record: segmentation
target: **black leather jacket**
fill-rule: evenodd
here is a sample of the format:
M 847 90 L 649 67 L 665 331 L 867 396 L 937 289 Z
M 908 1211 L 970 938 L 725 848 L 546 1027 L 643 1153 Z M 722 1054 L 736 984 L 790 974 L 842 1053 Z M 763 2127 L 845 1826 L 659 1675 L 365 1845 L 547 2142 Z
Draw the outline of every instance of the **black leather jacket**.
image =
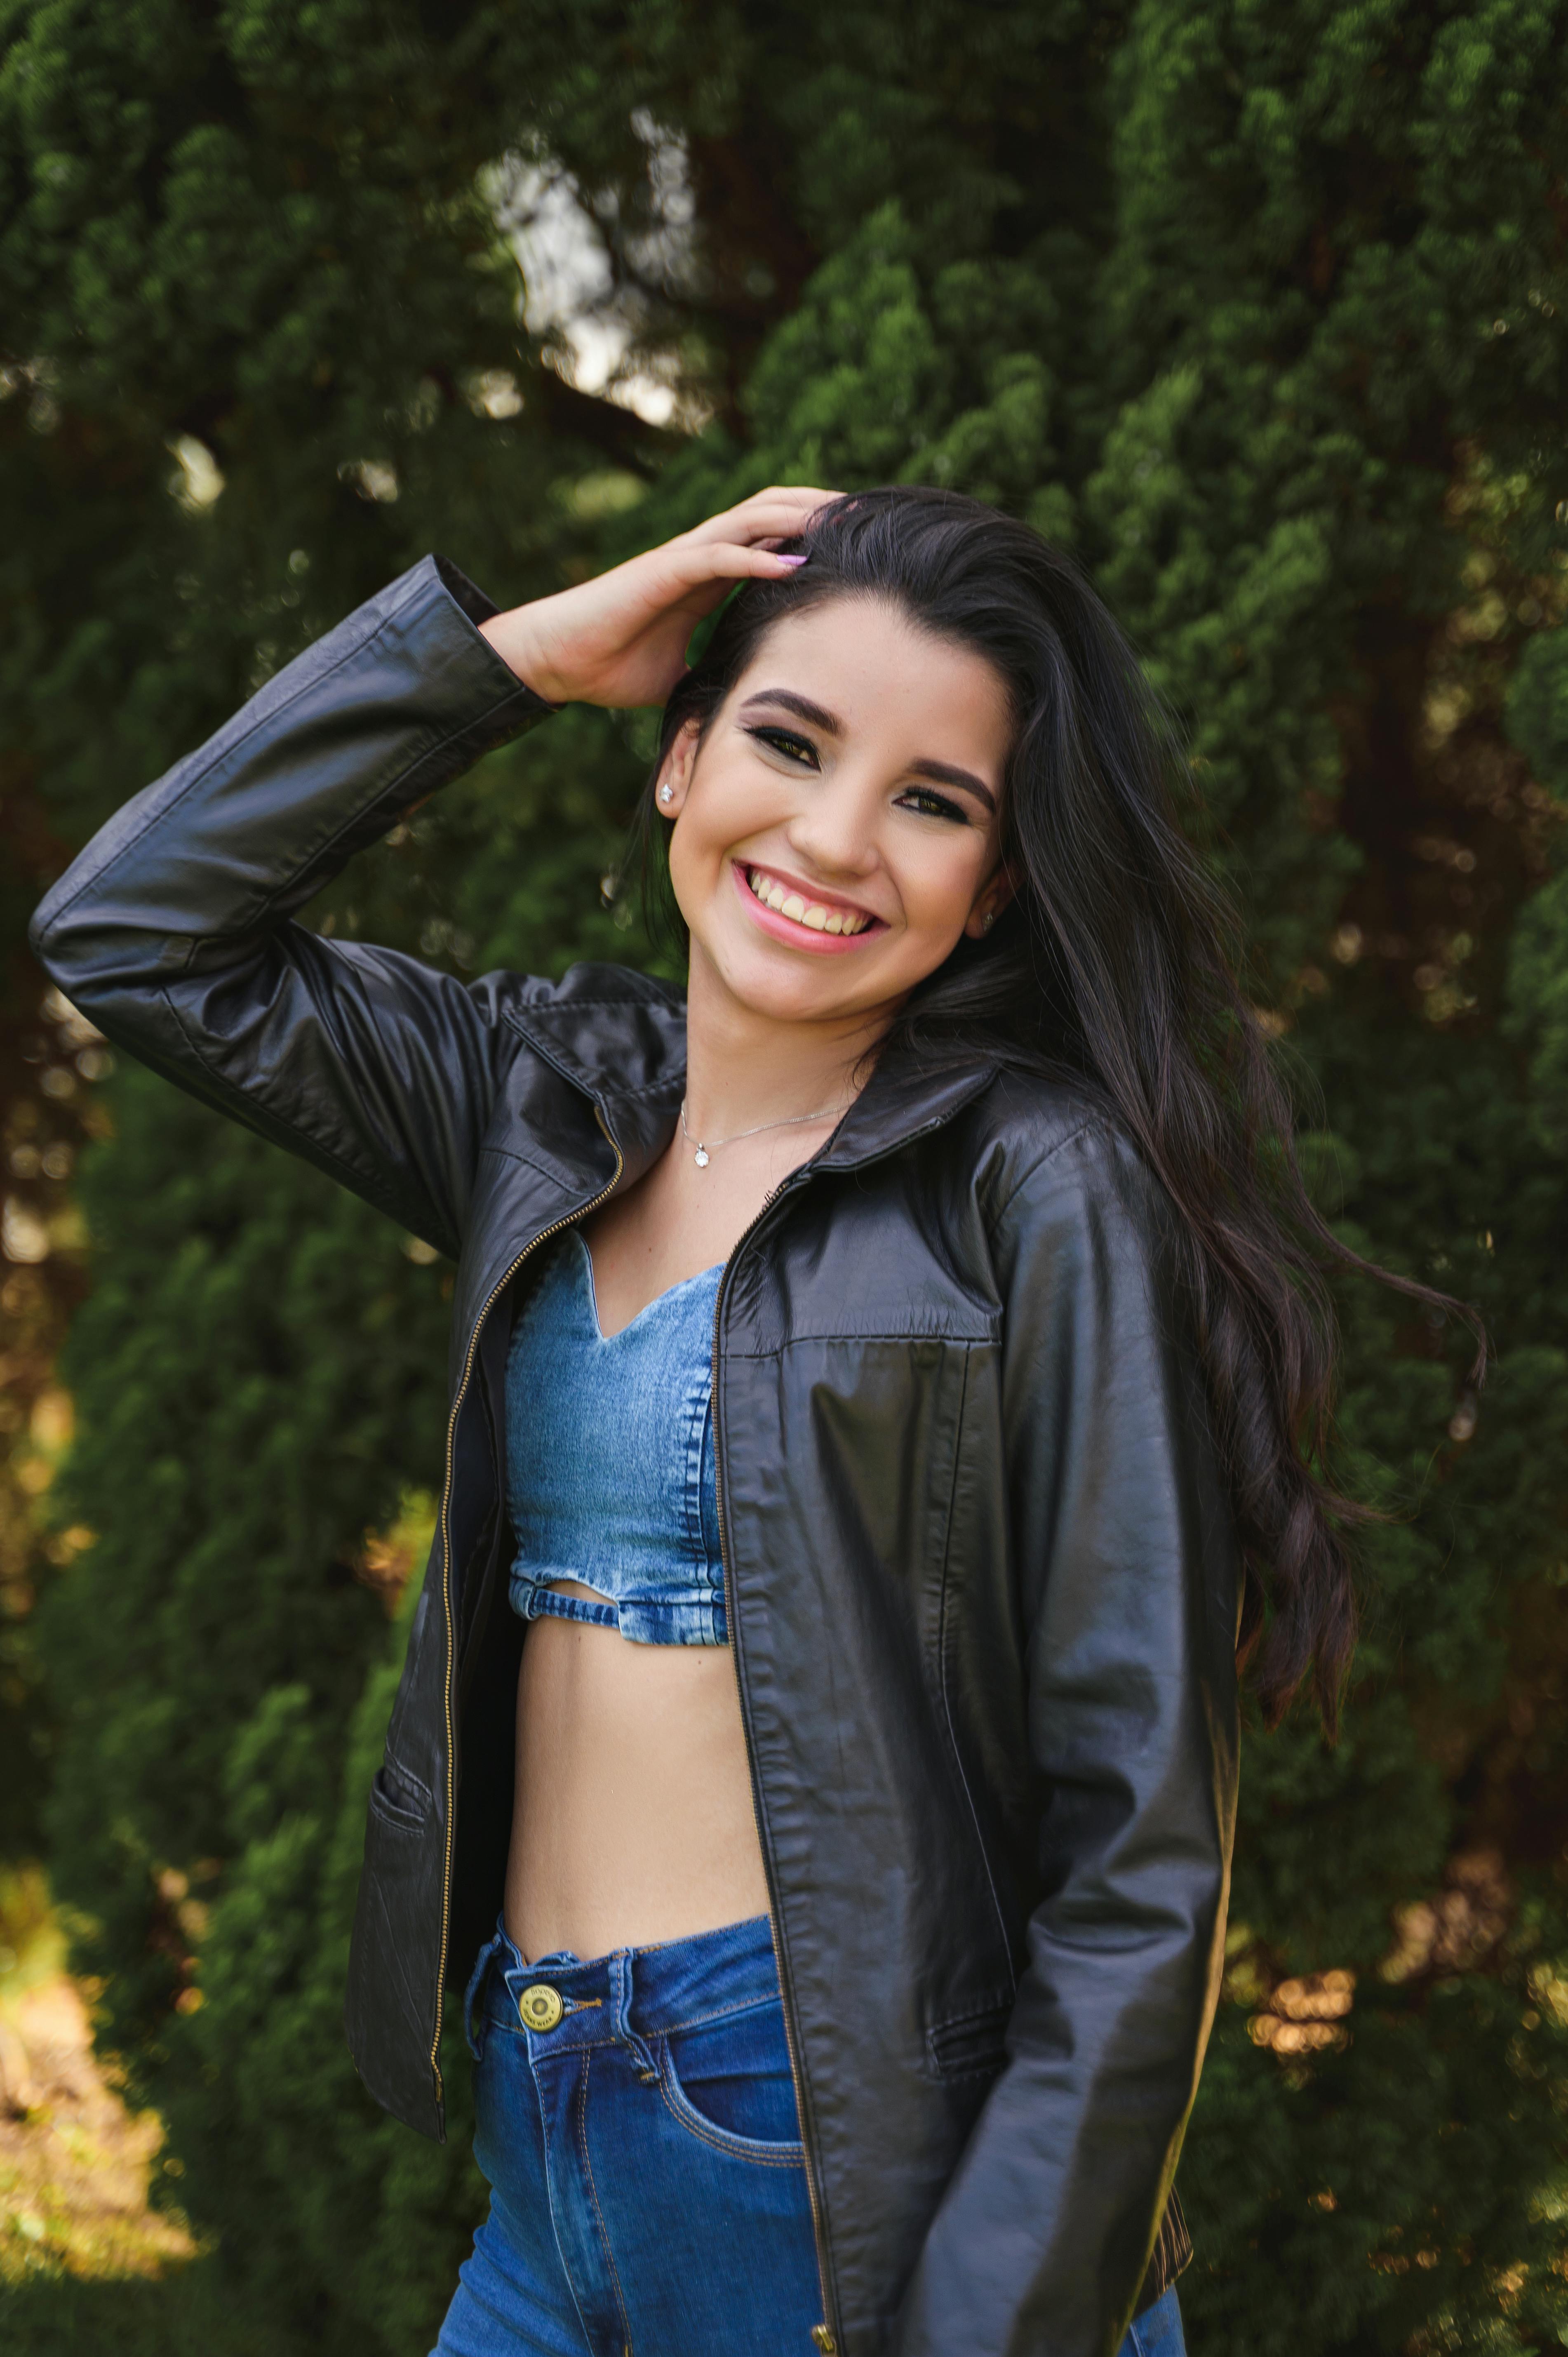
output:
M 1237 1559 L 1162 1193 L 1128 1144 L 1071 1091 L 984 1068 L 937 1077 L 885 1060 L 830 1140 L 769 1201 L 726 1263 L 715 1320 L 714 1414 L 728 1607 L 817 2227 L 827 2351 L 930 2357 L 1105 2357 L 1187 2256 L 1171 2184 L 1219 1977 L 1236 1781 Z M 317 937 L 293 915 L 342 863 L 486 750 L 546 716 L 474 628 L 494 609 L 449 565 L 426 559 L 285 668 L 215 737 L 112 818 L 38 909 L 32 941 L 59 986 L 113 1039 L 187 1089 L 315 1163 L 457 1261 L 446 1479 L 436 1537 L 369 1815 L 346 2014 L 355 2061 L 376 2097 L 406 2123 L 440 2136 L 443 1986 L 460 1984 L 499 1905 L 511 1802 L 518 1621 L 506 1607 L 501 1397 L 510 1316 L 542 1238 L 644 1172 L 670 1138 L 682 1089 L 684 1024 L 679 995 L 630 971 L 580 965 L 557 985 L 503 973 L 467 985 L 390 951 Z

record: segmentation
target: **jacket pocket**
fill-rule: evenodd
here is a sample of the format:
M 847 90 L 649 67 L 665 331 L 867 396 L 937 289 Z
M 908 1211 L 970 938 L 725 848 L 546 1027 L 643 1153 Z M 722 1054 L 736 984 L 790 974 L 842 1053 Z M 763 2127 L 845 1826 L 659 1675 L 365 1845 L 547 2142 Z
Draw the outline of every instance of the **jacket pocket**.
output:
M 368 1792 L 365 1846 L 356 1902 L 345 2013 L 349 2049 L 359 2072 L 375 2099 L 405 2123 L 438 2138 L 443 2133 L 441 2088 L 434 2060 L 442 1956 L 444 1835 L 440 1816 L 415 1780 L 389 1761 L 374 1774 Z
M 400 1826 L 422 1828 L 431 1812 L 431 1796 L 424 1785 L 406 1770 L 388 1760 L 374 1773 L 370 1792 L 370 1805 L 371 1810 Z
M 926 2035 L 929 2063 L 939 2078 L 950 2080 L 994 2075 L 1006 2062 L 1005 2035 L 1012 2010 L 1012 1999 L 984 2007 L 929 2027 Z

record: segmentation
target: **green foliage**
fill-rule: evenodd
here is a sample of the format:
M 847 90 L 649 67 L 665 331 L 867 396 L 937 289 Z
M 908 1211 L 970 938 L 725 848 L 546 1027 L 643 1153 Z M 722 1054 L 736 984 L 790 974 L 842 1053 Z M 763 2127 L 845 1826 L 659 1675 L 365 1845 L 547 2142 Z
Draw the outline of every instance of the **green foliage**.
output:
M 1531 899 L 1520 914 L 1510 953 L 1509 1005 L 1505 1028 L 1529 1052 L 1532 1121 L 1545 1146 L 1560 1154 L 1568 1143 L 1568 872 L 1566 868 Z M 1561 630 L 1538 635 L 1523 648 L 1508 696 L 1507 717 L 1510 736 L 1529 760 L 1533 773 L 1562 800 L 1568 800 L 1568 632 Z
M 1004 505 L 1077 550 L 1189 730 L 1207 841 L 1248 909 L 1255 991 L 1300 1083 L 1315 1184 L 1350 1243 L 1480 1306 L 1498 1359 L 1477 1397 L 1465 1342 L 1395 1297 L 1348 1286 L 1340 1474 L 1387 1514 L 1366 1538 L 1367 1633 L 1338 1749 L 1301 1718 L 1248 1744 L 1228 1987 L 1181 2176 L 1199 2247 L 1183 2292 L 1193 2345 L 1213 2352 L 1542 2351 L 1563 2340 L 1564 1551 L 1568 1421 L 1568 901 L 1554 852 L 1568 789 L 1564 177 L 1568 16 L 1556 0 L 982 5 L 381 8 L 11 4 L 0 87 L 0 298 L 11 375 L 0 414 L 6 770 L 74 836 L 224 714 L 254 679 L 429 544 L 510 598 L 650 541 L 761 480 L 940 479 Z M 90 2289 L 27 2294 L 17 2347 L 126 2345 L 140 2308 L 177 2350 L 418 2352 L 427 2345 L 478 2193 L 460 2144 L 436 2154 L 373 2115 L 349 2074 L 336 2018 L 365 1785 L 391 1693 L 385 1620 L 352 1566 L 435 1470 L 442 1275 L 317 1179 L 129 1073 L 83 1187 L 97 1272 L 67 1361 L 81 1428 L 59 1508 L 100 1534 L 55 1581 L 38 1628 L 60 1726 L 48 1806 L 53 1866 L 137 2085 L 166 2109 L 190 2213 L 217 2244 L 178 2287 L 126 2299 L 113 2334 Z M 574 713 L 480 770 L 345 877 L 317 916 L 468 969 L 648 953 L 628 906 L 601 893 L 649 748 L 648 719 Z M 660 435 L 564 385 L 521 328 L 480 175 L 507 152 L 555 157 L 597 210 L 633 330 L 712 414 L 700 435 Z M 692 242 L 660 214 L 660 128 L 683 139 Z M 482 385 L 507 371 L 522 408 L 490 415 Z
M 112 1970 L 106 2001 L 114 2042 L 159 2041 L 166 2009 L 179 1998 L 220 1861 L 297 1818 L 336 1770 L 381 1614 L 351 1567 L 367 1529 L 391 1522 L 403 1484 L 434 1480 L 441 1433 L 444 1308 L 437 1272 L 409 1260 L 395 1232 L 359 1204 L 138 1071 L 114 1088 L 115 1138 L 84 1164 L 82 1199 L 102 1254 L 100 1280 L 74 1325 L 63 1371 L 87 1409 L 59 1508 L 99 1534 L 54 1587 L 39 1613 L 38 1640 L 60 1698 L 61 1740 L 49 1803 L 51 1836 L 95 1922 L 85 1952 Z
M 341 2036 L 342 1992 L 363 1831 L 363 1795 L 380 1759 L 406 1630 L 407 1608 L 394 1644 L 372 1667 L 340 1746 L 340 1775 L 328 1782 L 317 1755 L 290 1806 L 288 1779 L 268 1774 L 269 1737 L 296 1770 L 308 1764 L 294 1749 L 306 1699 L 305 1688 L 274 1688 L 231 1752 L 231 1776 L 250 1774 L 274 1803 L 274 1816 L 236 1845 L 201 1947 L 201 1985 L 208 2001 L 180 2027 L 186 2091 L 170 2115 L 191 2170 L 222 2195 L 212 2222 L 237 2239 L 258 2214 L 276 2222 L 255 2255 L 250 2287 L 265 2312 L 311 2334 L 312 2345 L 347 2351 L 365 2344 L 424 2349 L 434 2338 L 482 2194 L 469 2153 L 461 2025 L 449 2023 L 446 2074 L 456 2106 L 445 2148 L 411 2137 L 378 2111 L 357 2083 Z M 215 2117 L 208 2088 L 223 2087 L 222 2113 Z M 418 1581 L 408 1581 L 403 1604 L 412 1609 Z
M 1417 2007 L 1394 1990 L 1357 2007 L 1355 2039 L 1347 2050 L 1320 2057 L 1309 2075 L 1260 2067 L 1238 2012 L 1223 2014 L 1205 2071 L 1201 2172 L 1194 2179 L 1193 2231 L 1201 2251 L 1201 2283 L 1184 2294 L 1194 2347 L 1256 2357 L 1289 2357 L 1301 2347 L 1393 2352 L 1414 2348 L 1486 2349 L 1500 2357 L 1560 2343 L 1559 2215 L 1520 2214 L 1517 2188 L 1533 2179 L 1559 2129 L 1553 2089 L 1568 2061 L 1568 2029 L 1557 2022 L 1520 2030 L 1529 1990 L 1519 1973 L 1446 1981 Z M 1477 2300 L 1477 2276 L 1489 2279 L 1490 2301 Z M 1260 2298 L 1259 2275 L 1266 2275 L 1274 2298 Z

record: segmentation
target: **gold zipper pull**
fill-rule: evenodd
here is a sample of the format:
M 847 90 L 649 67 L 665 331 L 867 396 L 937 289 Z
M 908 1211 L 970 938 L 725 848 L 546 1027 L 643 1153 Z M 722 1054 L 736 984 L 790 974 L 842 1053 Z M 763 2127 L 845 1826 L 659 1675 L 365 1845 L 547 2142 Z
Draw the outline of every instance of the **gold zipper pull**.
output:
M 837 2343 L 834 2335 L 824 2322 L 811 2328 L 810 2336 L 817 2350 L 822 2352 L 822 2357 L 836 2357 Z

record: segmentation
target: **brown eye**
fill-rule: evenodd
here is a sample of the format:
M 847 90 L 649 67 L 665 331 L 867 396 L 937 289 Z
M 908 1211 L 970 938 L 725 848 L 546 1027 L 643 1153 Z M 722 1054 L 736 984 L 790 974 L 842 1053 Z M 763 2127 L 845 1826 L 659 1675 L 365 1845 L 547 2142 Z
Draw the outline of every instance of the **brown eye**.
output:
M 818 766 L 816 749 L 811 741 L 791 731 L 778 728 L 756 727 L 746 732 L 785 759 L 800 766 L 814 768 Z
M 932 816 L 962 825 L 970 824 L 969 813 L 961 807 L 927 787 L 908 789 L 898 798 L 901 806 L 914 808 L 921 814 Z

